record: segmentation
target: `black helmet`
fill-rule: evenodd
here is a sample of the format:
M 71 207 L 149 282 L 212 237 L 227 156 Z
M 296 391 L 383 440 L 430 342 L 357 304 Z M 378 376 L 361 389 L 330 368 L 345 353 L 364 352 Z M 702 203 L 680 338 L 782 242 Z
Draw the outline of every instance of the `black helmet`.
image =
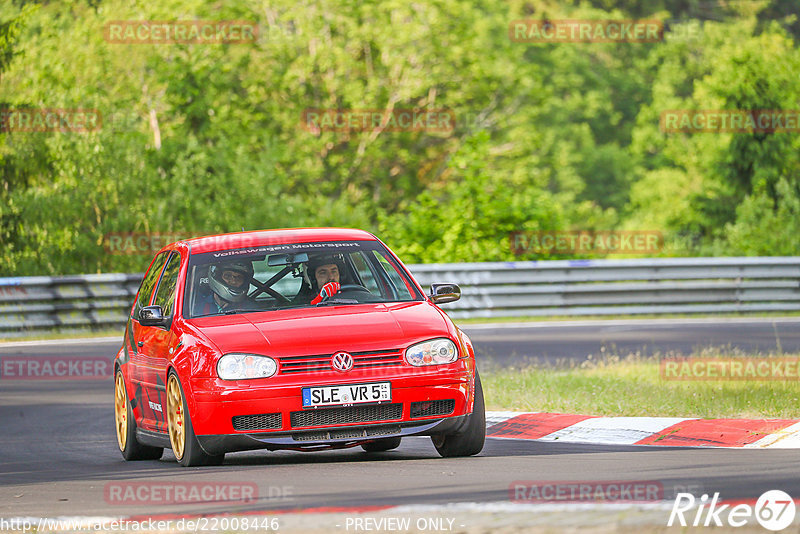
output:
M 307 264 L 308 269 L 313 276 L 317 268 L 323 265 L 335 264 L 341 270 L 339 271 L 343 270 L 343 263 L 341 259 L 340 255 L 319 255 L 310 258 Z
M 306 265 L 307 280 L 311 287 L 315 288 L 317 284 L 315 275 L 316 271 L 320 266 L 332 264 L 336 265 L 339 271 L 340 276 L 344 276 L 344 262 L 340 254 L 333 255 L 327 254 L 319 254 L 311 257 Z
M 237 302 L 241 301 L 246 297 L 254 271 L 251 261 L 241 260 L 211 265 L 209 269 L 209 288 L 216 294 L 223 299 L 229 302 Z M 223 280 L 222 275 L 224 271 L 234 271 L 242 274 L 245 278 L 245 284 L 239 288 L 235 288 L 231 287 Z

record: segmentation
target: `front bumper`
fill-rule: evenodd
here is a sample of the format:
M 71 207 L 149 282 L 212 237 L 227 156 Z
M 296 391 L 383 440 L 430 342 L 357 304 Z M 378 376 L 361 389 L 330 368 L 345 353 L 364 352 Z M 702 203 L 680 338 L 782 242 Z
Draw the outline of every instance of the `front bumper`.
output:
M 457 431 L 472 411 L 474 392 L 474 376 L 472 366 L 455 364 L 447 368 L 421 372 L 361 376 L 357 373 L 301 379 L 292 383 L 262 381 L 247 383 L 233 383 L 212 379 L 192 379 L 192 393 L 195 402 L 190 414 L 194 431 L 203 449 L 209 454 L 258 448 L 279 449 L 310 449 L 334 446 L 345 447 L 385 437 L 446 434 Z M 304 386 L 367 383 L 390 380 L 392 387 L 392 400 L 381 404 L 360 404 L 312 409 L 303 409 L 301 391 Z
M 373 425 L 353 425 L 322 430 L 308 430 L 289 433 L 246 433 L 230 435 L 205 435 L 196 437 L 206 454 L 216 455 L 228 452 L 257 449 L 310 451 L 351 447 L 377 439 L 418 435 L 437 435 L 458 432 L 467 422 L 468 414 L 429 421 Z

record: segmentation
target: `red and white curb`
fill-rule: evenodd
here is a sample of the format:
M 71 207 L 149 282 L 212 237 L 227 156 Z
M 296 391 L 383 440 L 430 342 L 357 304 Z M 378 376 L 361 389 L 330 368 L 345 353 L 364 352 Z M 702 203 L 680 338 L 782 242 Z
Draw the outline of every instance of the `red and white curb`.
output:
M 605 417 L 550 413 L 486 412 L 487 437 L 557 442 L 621 445 L 635 445 L 745 448 L 800 448 L 800 419 L 710 419 L 651 417 Z

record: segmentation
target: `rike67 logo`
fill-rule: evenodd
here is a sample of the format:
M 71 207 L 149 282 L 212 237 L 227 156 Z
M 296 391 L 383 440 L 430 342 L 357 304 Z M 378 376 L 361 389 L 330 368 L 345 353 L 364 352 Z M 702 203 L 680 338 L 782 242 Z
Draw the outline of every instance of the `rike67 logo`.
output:
M 676 523 L 684 527 L 688 525 L 695 526 L 722 526 L 726 523 L 732 527 L 740 527 L 746 525 L 754 518 L 763 528 L 773 531 L 779 531 L 785 529 L 793 523 L 796 511 L 796 506 L 794 501 L 787 493 L 780 490 L 771 490 L 764 493 L 759 497 L 754 506 L 747 504 L 738 504 L 732 507 L 728 504 L 719 504 L 719 493 L 714 493 L 713 497 L 710 502 L 707 494 L 702 495 L 699 500 L 699 506 L 696 498 L 691 493 L 679 493 L 676 497 L 667 523 L 668 527 Z

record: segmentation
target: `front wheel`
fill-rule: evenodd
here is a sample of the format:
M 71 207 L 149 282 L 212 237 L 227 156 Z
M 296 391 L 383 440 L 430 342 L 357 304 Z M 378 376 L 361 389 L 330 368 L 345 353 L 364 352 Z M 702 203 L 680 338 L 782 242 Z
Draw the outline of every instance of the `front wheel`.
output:
M 169 437 L 173 452 L 178 462 L 185 467 L 222 464 L 225 455 L 209 455 L 203 451 L 194 433 L 182 388 L 176 373 L 171 370 L 167 383 L 167 413 Z
M 451 457 L 470 456 L 480 453 L 484 445 L 486 432 L 484 399 L 480 379 L 476 372 L 475 385 L 475 396 L 472 413 L 468 417 L 466 427 L 458 433 L 438 436 L 432 436 L 432 441 L 438 453 L 443 457 Z
M 124 459 L 128 461 L 143 460 L 156 460 L 162 457 L 163 448 L 143 445 L 136 440 L 136 425 L 127 395 L 127 391 L 122 371 L 118 369 L 115 375 L 115 422 L 118 445 Z

